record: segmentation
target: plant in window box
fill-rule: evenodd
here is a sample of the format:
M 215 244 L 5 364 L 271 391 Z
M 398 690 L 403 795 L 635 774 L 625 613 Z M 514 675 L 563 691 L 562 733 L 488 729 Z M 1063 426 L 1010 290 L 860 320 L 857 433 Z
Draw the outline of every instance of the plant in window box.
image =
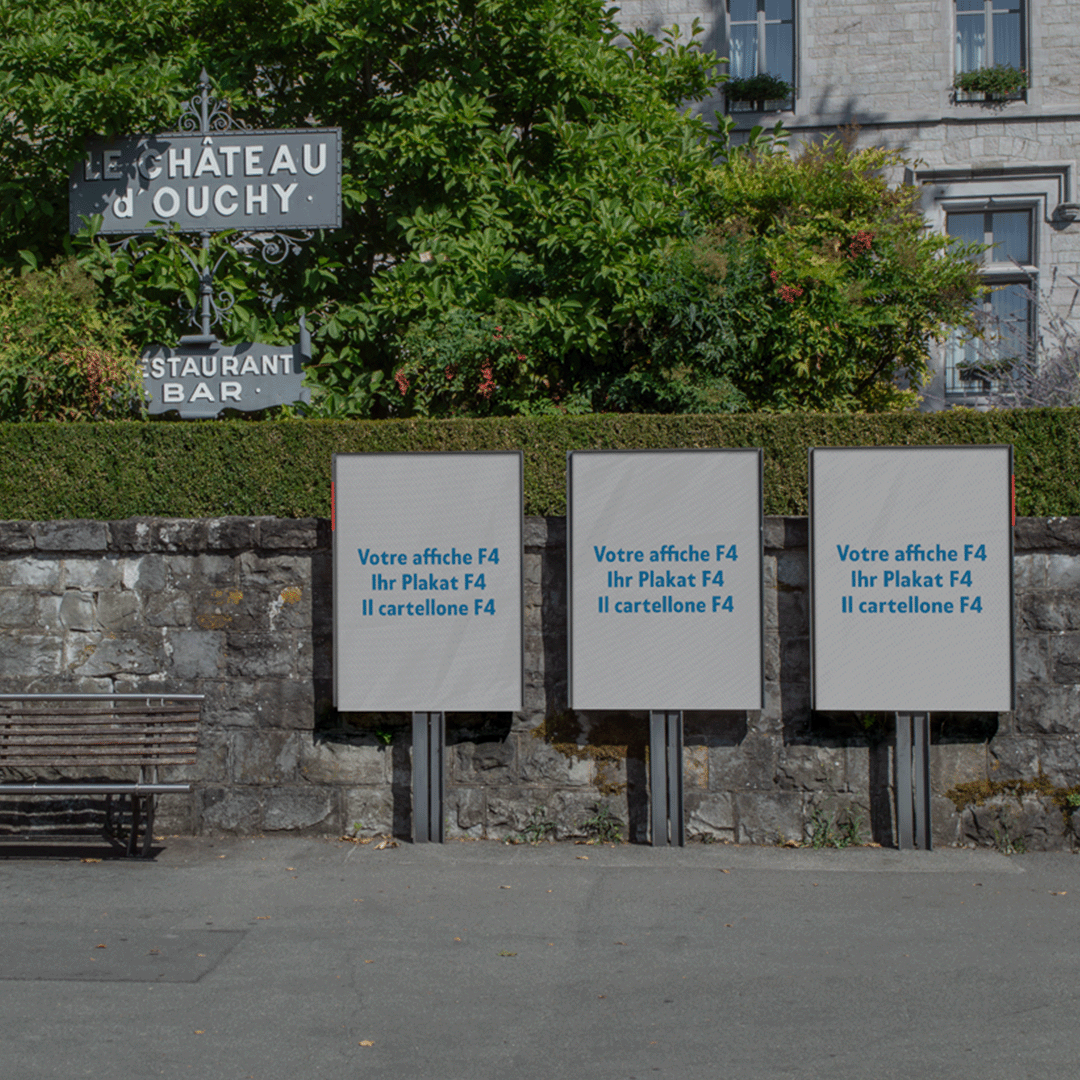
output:
M 792 96 L 794 87 L 782 79 L 766 73 L 762 73 L 750 77 L 729 79 L 723 88 L 730 106 L 740 105 L 763 111 L 785 107 Z M 742 108 L 734 111 L 747 111 Z
M 954 81 L 954 88 L 968 100 L 1004 100 L 1020 97 L 1030 84 L 1027 70 L 1005 65 L 996 65 L 958 74 Z
M 996 382 L 1013 371 L 1021 362 L 1019 357 L 1004 357 L 991 360 L 983 360 L 976 363 L 958 365 L 957 374 L 961 381 L 966 382 L 981 381 L 989 392 L 990 384 Z

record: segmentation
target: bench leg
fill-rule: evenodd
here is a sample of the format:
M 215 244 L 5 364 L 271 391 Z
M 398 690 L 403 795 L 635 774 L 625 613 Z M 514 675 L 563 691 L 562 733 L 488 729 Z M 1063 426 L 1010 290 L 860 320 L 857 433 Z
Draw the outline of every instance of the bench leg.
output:
M 138 849 L 138 837 L 141 817 L 142 801 L 140 796 L 132 794 L 130 798 L 131 808 L 131 821 L 126 854 L 130 857 L 136 856 Z
M 145 797 L 144 832 L 143 838 L 142 853 L 142 858 L 148 858 L 151 853 L 153 837 L 154 813 L 155 808 L 156 796 L 152 794 Z

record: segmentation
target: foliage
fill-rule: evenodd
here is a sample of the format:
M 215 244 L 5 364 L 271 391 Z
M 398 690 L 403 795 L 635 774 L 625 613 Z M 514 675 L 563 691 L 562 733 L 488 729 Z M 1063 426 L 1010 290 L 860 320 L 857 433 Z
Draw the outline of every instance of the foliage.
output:
M 739 79 L 729 79 L 724 88 L 726 97 L 729 102 L 752 102 L 782 100 L 789 98 L 794 88 L 789 83 L 777 77 L 764 72 L 753 76 Z
M 732 155 L 711 173 L 709 229 L 672 250 L 663 269 L 655 275 L 644 337 L 654 361 L 696 387 L 712 410 L 877 412 L 910 409 L 918 403 L 917 387 L 928 379 L 931 342 L 944 340 L 957 327 L 975 329 L 971 306 L 979 286 L 978 272 L 970 258 L 974 248 L 928 232 L 917 207 L 918 189 L 889 183 L 886 175 L 905 164 L 899 152 L 881 148 L 854 150 L 835 136 L 792 156 L 785 153 Z
M 72 259 L 17 277 L 0 270 L 0 420 L 81 420 L 127 418 L 139 415 L 143 407 L 141 371 L 138 358 L 122 333 L 123 319 L 100 310 L 96 284 L 76 266 Z
M 953 409 L 931 414 L 827 415 L 820 414 L 707 416 L 615 415 L 388 421 L 293 421 L 83 424 L 25 423 L 0 425 L 0 520 L 96 519 L 117 520 L 140 515 L 195 518 L 235 515 L 329 518 L 331 461 L 333 453 L 521 449 L 524 455 L 524 510 L 529 515 L 564 515 L 568 450 L 762 446 L 764 459 L 764 508 L 767 515 L 807 514 L 807 449 L 813 446 L 1014 444 L 1017 514 L 1039 516 L 1080 515 L 1080 409 L 1038 409 L 979 412 Z
M 315 412 L 329 416 L 450 415 L 468 404 L 481 414 L 597 407 L 623 363 L 625 333 L 641 303 L 646 269 L 669 237 L 680 235 L 691 216 L 715 148 L 705 125 L 684 110 L 719 82 L 715 57 L 679 39 L 676 27 L 662 42 L 640 30 L 618 45 L 620 30 L 601 0 L 262 0 L 256 17 L 238 20 L 235 5 L 221 0 L 121 0 L 108 6 L 85 0 L 7 0 L 0 16 L 0 265 L 36 267 L 72 249 L 112 303 L 127 309 L 137 345 L 168 343 L 183 330 L 172 301 L 178 292 L 194 300 L 194 276 L 178 253 L 175 237 L 144 238 L 113 252 L 91 234 L 75 244 L 66 236 L 66 173 L 88 135 L 175 130 L 181 97 L 193 93 L 203 63 L 236 117 L 255 127 L 341 126 L 343 133 L 343 228 L 318 234 L 301 256 L 272 267 L 227 258 L 218 277 L 239 299 L 220 335 L 225 340 L 289 341 L 306 311 L 320 362 L 313 370 Z M 512 328 L 519 353 L 500 352 L 489 397 L 474 395 L 485 360 L 474 336 L 498 325 Z M 438 382 L 448 366 L 459 374 L 450 392 Z M 402 397 L 394 375 L 403 369 L 413 391 Z M 216 236 L 212 259 L 228 239 Z
M 851 846 L 860 846 L 863 842 L 863 823 L 861 815 L 849 808 L 845 811 L 834 811 L 831 815 L 817 807 L 811 813 L 809 828 L 810 835 L 806 845 L 815 849 L 828 848 L 845 848 Z
M 587 835 L 600 843 L 609 843 L 614 844 L 621 843 L 623 838 L 624 823 L 611 809 L 609 805 L 602 803 L 596 803 L 593 808 L 594 812 L 592 816 L 582 821 L 579 826 Z
M 995 65 L 957 74 L 953 84 L 956 89 L 966 92 L 981 92 L 991 96 L 1013 94 L 1027 89 L 1029 85 L 1028 70 L 1015 68 L 1009 65 Z
M 557 827 L 555 822 L 548 817 L 546 808 L 538 806 L 532 810 L 526 823 L 519 834 L 514 834 L 508 837 L 506 842 L 510 844 L 528 843 L 534 845 L 541 843 L 550 838 Z

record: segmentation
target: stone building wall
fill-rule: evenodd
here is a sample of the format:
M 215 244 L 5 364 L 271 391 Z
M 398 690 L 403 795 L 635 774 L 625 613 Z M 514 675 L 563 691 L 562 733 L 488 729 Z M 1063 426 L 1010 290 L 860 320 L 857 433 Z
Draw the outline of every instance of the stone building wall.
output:
M 408 835 L 411 829 L 410 727 L 405 714 L 338 715 L 333 709 L 330 534 L 325 520 L 227 519 L 0 523 L 0 692 L 204 692 L 199 761 L 162 777 L 192 780 L 193 793 L 163 798 L 157 827 L 175 833 L 300 831 Z M 810 713 L 807 520 L 770 517 L 765 530 L 765 708 L 760 711 L 685 714 L 686 823 L 689 837 L 755 843 L 803 841 L 858 815 L 864 837 L 893 842 L 892 741 L 888 718 L 814 715 Z M 522 713 L 448 717 L 446 820 L 450 837 L 582 836 L 607 814 L 619 819 L 629 839 L 648 839 L 647 714 L 567 711 L 565 520 L 528 518 L 525 536 L 525 707 Z M 1020 519 L 1016 532 L 1018 710 L 1013 714 L 934 716 L 931 749 L 934 835 L 937 843 L 1000 843 L 1014 839 L 1032 846 L 1069 847 L 1073 831 L 1048 791 L 1080 784 L 1080 519 Z M 38 821 L 34 800 L 0 802 L 0 831 Z M 958 811 L 946 791 L 979 781 L 990 801 Z M 1013 779 L 1047 790 L 1003 798 L 991 784 Z

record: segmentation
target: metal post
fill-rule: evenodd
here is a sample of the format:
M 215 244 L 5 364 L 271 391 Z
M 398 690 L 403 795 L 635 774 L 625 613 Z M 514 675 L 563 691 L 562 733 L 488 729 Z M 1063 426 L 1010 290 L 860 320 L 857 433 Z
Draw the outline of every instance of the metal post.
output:
M 650 773 L 652 846 L 685 846 L 683 803 L 683 720 L 681 711 L 650 712 Z
M 932 850 L 929 753 L 930 734 L 928 713 L 913 714 L 896 713 L 896 746 L 895 771 L 898 847 L 903 850 L 917 849 Z
M 210 245 L 211 235 L 207 230 L 200 233 L 202 250 L 204 254 L 205 264 L 200 275 L 201 317 L 201 330 L 203 336 L 209 338 L 211 334 L 211 300 L 213 292 L 213 270 L 210 266 Z
M 413 784 L 413 830 L 415 842 L 444 842 L 444 780 L 445 714 L 441 712 L 414 712 L 412 725 L 413 733 L 412 758 Z
M 912 759 L 912 727 L 910 714 L 896 713 L 895 776 L 897 839 L 899 850 L 910 850 L 914 847 L 913 814 Z
M 913 746 L 914 811 L 915 817 L 915 844 L 917 848 L 928 851 L 932 849 L 932 837 L 930 807 L 929 745 L 930 741 L 929 714 L 914 714 L 912 718 L 914 731 Z

